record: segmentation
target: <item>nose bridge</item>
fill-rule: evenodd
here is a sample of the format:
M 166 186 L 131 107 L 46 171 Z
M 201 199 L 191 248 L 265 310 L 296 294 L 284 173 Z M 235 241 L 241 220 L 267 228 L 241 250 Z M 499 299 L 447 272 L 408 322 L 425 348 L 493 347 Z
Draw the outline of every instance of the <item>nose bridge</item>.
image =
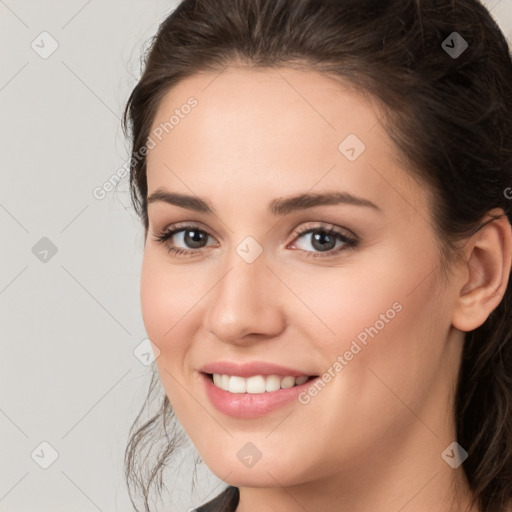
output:
M 255 304 L 261 300 L 260 291 L 260 287 L 268 278 L 270 273 L 266 266 L 266 255 L 264 254 L 263 247 L 253 236 L 246 236 L 242 241 L 232 247 L 225 259 L 225 266 L 227 273 L 224 279 L 219 284 L 219 294 L 226 298 L 243 299 L 246 305 Z
M 225 260 L 225 269 L 222 273 L 222 277 L 213 290 L 205 320 L 207 330 L 215 334 L 218 338 L 228 341 L 238 340 L 251 333 L 276 334 L 282 327 L 282 314 L 276 301 L 272 300 L 271 294 L 268 294 L 271 284 L 268 280 L 276 279 L 267 267 L 267 261 L 263 254 L 263 248 L 254 240 L 244 239 L 238 246 L 234 247 Z
M 243 242 L 233 249 L 231 253 L 226 259 L 226 263 L 227 273 L 218 286 L 217 297 L 216 303 L 222 306 L 226 310 L 231 309 L 247 319 L 261 309 L 263 285 L 268 279 L 268 272 L 265 259 L 262 254 L 255 258 L 251 252 L 251 248 L 244 253 L 247 248 Z

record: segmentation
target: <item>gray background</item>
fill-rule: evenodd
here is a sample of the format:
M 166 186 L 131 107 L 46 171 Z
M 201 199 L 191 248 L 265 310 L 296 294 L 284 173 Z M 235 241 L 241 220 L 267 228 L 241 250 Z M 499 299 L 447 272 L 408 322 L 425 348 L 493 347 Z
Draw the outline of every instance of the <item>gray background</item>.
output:
M 122 108 L 140 73 L 140 53 L 176 2 L 160 0 L 74 0 L 70 1 L 0 0 L 0 47 L 1 167 L 0 210 L 1 243 L 0 298 L 1 315 L 0 402 L 0 512 L 132 511 L 123 479 L 123 456 L 129 428 L 145 397 L 151 368 L 133 354 L 146 338 L 140 312 L 139 275 L 143 246 L 142 231 L 131 207 L 126 180 L 102 199 L 95 198 L 92 191 L 109 180 L 128 160 L 128 144 L 123 138 L 120 123 Z M 201 465 L 198 469 L 198 489 L 191 493 L 191 470 L 194 454 L 191 444 L 183 449 L 180 470 L 170 467 L 165 480 L 172 495 L 163 494 L 173 505 L 171 510 L 186 510 L 220 492 L 224 484 Z M 486 4 L 510 40 L 512 36 L 512 0 L 489 0 Z M 51 462 L 52 448 L 59 456 L 46 470 L 41 467 Z M 52 44 L 59 46 L 49 57 Z

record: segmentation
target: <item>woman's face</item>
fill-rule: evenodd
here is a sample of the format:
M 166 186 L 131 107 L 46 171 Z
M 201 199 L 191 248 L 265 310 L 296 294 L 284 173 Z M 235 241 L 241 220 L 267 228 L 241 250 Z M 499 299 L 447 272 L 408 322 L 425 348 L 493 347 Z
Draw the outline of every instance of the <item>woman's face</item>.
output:
M 205 462 L 217 476 L 236 486 L 282 486 L 380 472 L 384 461 L 396 460 L 401 469 L 411 462 L 402 454 L 414 452 L 416 463 L 442 465 L 441 453 L 454 438 L 451 410 L 462 339 L 451 323 L 456 293 L 441 277 L 439 252 L 433 232 L 426 188 L 411 178 L 397 160 L 398 153 L 385 132 L 377 104 L 320 74 L 286 68 L 260 70 L 232 66 L 221 73 L 198 74 L 181 82 L 164 97 L 153 124 L 147 168 L 149 229 L 144 252 L 141 287 L 142 313 L 148 336 L 161 352 L 156 362 L 166 392 L 178 418 Z M 202 371 L 219 362 L 240 365 L 256 362 L 287 367 L 281 371 L 268 367 L 248 368 L 254 392 L 276 379 L 266 376 L 321 376 L 294 389 L 241 394 L 218 389 Z M 338 202 L 314 201 L 319 194 L 340 194 Z M 275 204 L 304 194 L 314 196 L 310 201 Z M 236 368 L 216 368 L 226 375 L 244 375 Z M 174 205 L 170 193 L 192 197 Z M 176 233 L 162 243 L 155 238 L 180 227 Z M 232 391 L 247 381 L 231 378 Z M 196 207 L 205 202 L 212 211 Z

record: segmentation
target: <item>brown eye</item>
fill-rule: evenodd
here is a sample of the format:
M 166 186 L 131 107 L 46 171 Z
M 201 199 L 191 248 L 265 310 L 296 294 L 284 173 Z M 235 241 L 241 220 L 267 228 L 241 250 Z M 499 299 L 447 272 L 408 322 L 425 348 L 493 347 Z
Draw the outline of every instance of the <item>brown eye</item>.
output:
M 205 230 L 193 225 L 187 225 L 189 226 L 175 227 L 171 226 L 154 238 L 154 240 L 167 246 L 168 251 L 171 253 L 185 255 L 193 255 L 200 252 L 206 245 L 209 235 Z M 186 246 L 184 247 L 175 247 L 176 244 Z
M 326 228 L 319 226 L 301 229 L 295 233 L 295 240 L 304 237 L 305 241 L 302 247 L 298 247 L 302 252 L 306 252 L 308 257 L 327 257 L 335 255 L 341 251 L 349 248 L 353 248 L 357 245 L 358 241 L 355 237 L 353 238 L 348 236 L 344 233 L 334 228 Z M 293 242 L 293 246 L 298 246 L 297 242 Z M 308 246 L 314 249 L 309 251 Z M 317 253 L 326 253 L 325 256 Z M 337 242 L 341 243 L 336 247 Z

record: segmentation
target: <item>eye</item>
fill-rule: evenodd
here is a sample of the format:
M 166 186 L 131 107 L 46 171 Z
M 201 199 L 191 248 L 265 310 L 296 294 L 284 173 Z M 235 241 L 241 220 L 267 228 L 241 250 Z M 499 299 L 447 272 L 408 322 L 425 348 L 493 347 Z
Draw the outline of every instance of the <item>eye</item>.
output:
M 303 252 L 307 252 L 306 257 L 331 257 L 343 250 L 354 248 L 358 245 L 358 238 L 353 235 L 349 235 L 338 229 L 332 227 L 326 227 L 316 225 L 312 226 L 307 226 L 293 233 L 296 239 L 304 238 L 305 242 L 299 249 Z M 303 248 L 309 246 L 314 248 L 315 252 Z M 336 246 L 337 241 L 341 245 Z M 297 245 L 296 241 L 293 246 Z M 321 253 L 327 253 L 325 255 Z
M 358 245 L 358 239 L 355 235 L 346 233 L 337 228 L 314 225 L 307 225 L 307 226 L 293 232 L 294 240 L 302 238 L 307 242 L 298 248 L 301 252 L 306 253 L 306 257 L 331 257 L 343 250 L 354 248 Z M 202 253 L 206 243 L 211 235 L 206 231 L 196 225 L 188 224 L 186 225 L 171 225 L 162 232 L 154 237 L 154 240 L 166 246 L 169 253 L 187 257 L 196 255 Z M 313 247 L 313 251 L 303 248 L 309 244 Z M 176 243 L 184 245 L 186 247 L 175 247 Z M 294 242 L 291 247 L 295 247 L 298 243 Z M 172 245 L 168 245 L 169 240 L 173 242 Z M 339 242 L 338 246 L 335 245 Z
M 210 235 L 204 230 L 195 225 L 185 225 L 181 226 L 173 225 L 167 228 L 155 237 L 154 240 L 167 246 L 168 252 L 178 255 L 191 256 L 199 253 L 204 246 L 204 243 Z M 183 244 L 185 244 L 185 248 L 174 247 L 174 243 L 168 246 L 167 242 L 175 238 Z M 187 249 L 186 245 L 190 246 L 190 249 Z

